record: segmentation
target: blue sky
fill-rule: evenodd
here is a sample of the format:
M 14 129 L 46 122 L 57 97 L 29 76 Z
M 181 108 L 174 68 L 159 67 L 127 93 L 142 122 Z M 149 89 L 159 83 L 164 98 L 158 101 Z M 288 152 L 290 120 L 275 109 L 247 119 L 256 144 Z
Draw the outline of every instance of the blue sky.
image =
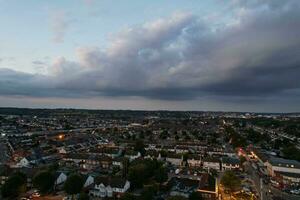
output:
M 300 0 L 149 0 L 23 0 L 0 0 L 0 106 L 101 108 L 110 109 L 154 109 L 189 110 L 224 110 L 235 111 L 288 112 L 300 111 L 300 37 Z

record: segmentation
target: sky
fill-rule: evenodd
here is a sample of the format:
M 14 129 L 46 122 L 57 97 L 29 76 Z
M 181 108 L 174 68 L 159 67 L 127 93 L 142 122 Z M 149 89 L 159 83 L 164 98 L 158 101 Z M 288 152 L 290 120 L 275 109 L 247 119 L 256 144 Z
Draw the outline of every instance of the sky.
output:
M 264 112 L 300 112 L 300 1 L 294 0 L 155 0 L 148 1 L 132 0 L 28 0 L 24 1 L 12 0 L 0 0 L 0 107 L 63 108 L 116 109 L 233 111 Z

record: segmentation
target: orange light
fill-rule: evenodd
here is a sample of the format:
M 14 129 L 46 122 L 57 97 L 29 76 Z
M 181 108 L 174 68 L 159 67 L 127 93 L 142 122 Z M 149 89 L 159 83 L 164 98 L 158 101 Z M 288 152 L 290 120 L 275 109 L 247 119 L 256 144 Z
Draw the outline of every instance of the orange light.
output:
M 62 134 L 58 136 L 60 138 L 58 139 L 63 139 L 64 138 L 64 134 L 63 136 Z

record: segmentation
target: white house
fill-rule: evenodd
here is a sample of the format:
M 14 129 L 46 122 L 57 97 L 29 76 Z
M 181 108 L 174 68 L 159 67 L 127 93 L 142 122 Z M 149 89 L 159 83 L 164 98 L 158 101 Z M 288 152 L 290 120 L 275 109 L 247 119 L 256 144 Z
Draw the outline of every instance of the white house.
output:
M 129 152 L 127 153 L 126 151 L 125 157 L 129 158 L 130 161 L 132 161 L 140 157 L 141 157 L 141 153 L 139 152 L 138 151 L 135 155 L 135 152 Z
M 113 166 L 123 167 L 122 166 L 123 158 L 114 158 L 112 161 Z
M 194 167 L 200 167 L 202 163 L 201 158 L 200 156 L 193 156 L 193 157 L 187 160 L 189 166 Z
M 93 184 L 94 182 L 94 177 L 92 175 L 88 175 L 85 180 L 84 186 L 82 187 L 87 187 Z
M 36 164 L 40 161 L 36 159 L 32 156 L 26 156 L 28 157 L 23 157 L 16 165 L 16 167 L 20 168 L 24 167 L 29 168 L 27 167 L 32 167 L 30 166 Z
M 59 185 L 63 183 L 67 180 L 67 175 L 63 172 L 57 172 L 55 178 L 55 185 Z
M 126 192 L 130 187 L 130 182 L 124 179 L 120 178 L 114 178 L 110 179 L 107 177 L 97 177 L 95 180 L 95 185 L 93 189 L 89 192 L 91 196 L 104 198 L 107 197 L 112 197 L 115 193 L 115 195 L 119 196 Z
M 21 159 L 17 164 L 18 167 L 29 167 L 30 165 L 30 161 L 25 157 Z
M 220 170 L 220 162 L 218 158 L 210 157 L 206 158 L 204 158 L 203 161 L 203 168 L 206 169 L 214 169 L 218 171 Z
M 221 166 L 222 164 L 222 170 L 226 171 L 227 170 L 232 170 L 239 169 L 240 167 L 240 160 L 238 158 L 228 157 L 224 157 L 220 160 L 222 161 Z
M 169 154 L 168 156 L 167 154 L 166 161 L 172 164 L 173 165 L 177 166 L 181 166 L 183 161 L 183 156 L 179 154 Z
M 65 147 L 59 147 L 58 150 L 59 153 L 62 154 L 67 154 L 68 152 Z
M 130 187 L 130 182 L 124 179 L 118 178 L 113 178 L 110 182 L 110 186 L 111 186 L 114 193 L 121 193 L 121 194 L 126 192 Z

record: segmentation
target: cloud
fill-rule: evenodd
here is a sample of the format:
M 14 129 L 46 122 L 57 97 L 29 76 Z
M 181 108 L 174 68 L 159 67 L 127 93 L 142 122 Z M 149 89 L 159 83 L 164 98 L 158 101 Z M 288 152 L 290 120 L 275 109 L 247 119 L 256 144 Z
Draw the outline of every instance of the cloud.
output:
M 222 101 L 231 101 L 247 102 L 251 99 L 255 102 L 273 99 L 291 101 L 299 97 L 300 91 L 300 37 L 300 15 L 299 11 L 300 5 L 295 1 L 266 1 L 236 1 L 231 5 L 234 9 L 233 19 L 221 26 L 205 18 L 201 18 L 189 13 L 176 13 L 168 18 L 164 18 L 125 29 L 111 37 L 108 46 L 102 49 L 98 47 L 81 47 L 76 50 L 77 61 L 70 61 L 62 57 L 55 60 L 49 70 L 48 76 L 33 75 L 10 71 L 0 75 L 0 89 L 1 93 L 21 95 L 58 96 L 58 97 L 73 96 L 86 97 L 90 96 L 131 97 L 141 97 L 149 99 L 172 100 L 190 100 L 210 97 Z M 65 25 L 58 25 L 59 29 Z M 19 85 L 22 89 L 17 89 Z
M 87 6 L 91 6 L 96 2 L 93 0 L 83 0 L 83 1 Z
M 52 13 L 51 18 L 51 29 L 53 33 L 53 41 L 56 43 L 63 43 L 64 41 L 65 36 L 66 32 L 70 25 L 71 21 L 67 19 L 66 14 L 64 11 L 60 10 Z
M 36 61 L 32 61 L 32 64 L 37 65 L 46 65 L 46 63 L 42 61 L 38 60 L 34 60 Z

